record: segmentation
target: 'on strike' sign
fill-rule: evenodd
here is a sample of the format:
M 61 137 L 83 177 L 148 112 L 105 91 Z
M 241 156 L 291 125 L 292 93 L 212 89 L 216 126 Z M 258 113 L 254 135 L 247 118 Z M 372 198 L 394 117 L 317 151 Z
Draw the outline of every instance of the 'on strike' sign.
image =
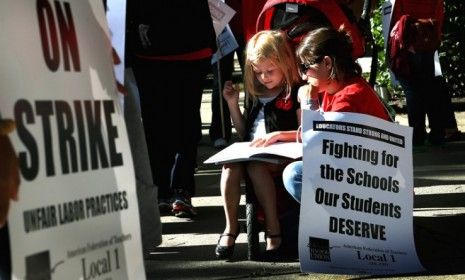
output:
M 27 279 L 33 277 L 44 279 L 145 279 L 140 238 L 140 227 L 133 166 L 122 110 L 119 104 L 111 56 L 111 46 L 102 1 L 71 0 L 65 1 L 37 0 L 1 0 L 0 5 L 0 113 L 3 118 L 15 119 L 17 130 L 10 135 L 20 163 L 21 184 L 19 188 L 19 201 L 12 203 L 8 218 L 13 279 Z

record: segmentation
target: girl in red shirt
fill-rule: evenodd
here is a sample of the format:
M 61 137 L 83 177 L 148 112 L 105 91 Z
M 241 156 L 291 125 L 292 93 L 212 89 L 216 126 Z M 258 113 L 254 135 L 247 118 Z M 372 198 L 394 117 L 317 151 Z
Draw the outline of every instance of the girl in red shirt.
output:
M 309 32 L 304 38 L 297 49 L 297 56 L 301 63 L 300 70 L 303 78 L 308 84 L 299 89 L 299 98 L 302 108 L 317 109 L 327 112 L 351 112 L 371 115 L 386 120 L 390 120 L 386 109 L 375 92 L 361 76 L 361 68 L 352 56 L 352 46 L 350 37 L 343 29 L 337 30 L 330 27 L 322 27 Z M 294 161 L 283 170 L 283 179 L 286 190 L 300 203 L 302 186 L 302 161 Z
M 372 88 L 361 76 L 361 68 L 352 56 L 352 46 L 350 36 L 346 32 L 341 29 L 339 31 L 329 27 L 323 27 L 310 32 L 302 41 L 297 50 L 297 55 L 301 62 L 300 68 L 303 79 L 308 83 L 304 90 L 300 90 L 300 100 L 308 103 L 312 98 L 314 103 L 321 101 L 321 110 L 328 112 L 351 112 L 367 114 L 384 119 L 388 120 L 389 117 L 384 106 Z

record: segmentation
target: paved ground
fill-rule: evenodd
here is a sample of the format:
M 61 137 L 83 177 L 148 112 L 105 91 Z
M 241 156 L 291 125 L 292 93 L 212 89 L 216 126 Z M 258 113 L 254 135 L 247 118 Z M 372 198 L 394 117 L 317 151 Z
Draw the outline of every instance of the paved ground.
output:
M 414 215 L 415 241 L 419 258 L 428 270 L 425 274 L 383 277 L 364 277 L 341 275 L 313 274 L 301 274 L 299 262 L 277 263 L 252 262 L 247 260 L 246 237 L 244 233 L 239 236 L 233 259 L 227 262 L 214 259 L 214 249 L 219 236 L 224 228 L 224 219 L 218 184 L 220 171 L 218 167 L 200 164 L 198 172 L 196 176 L 198 195 L 193 201 L 199 213 L 195 220 L 177 218 L 170 216 L 162 217 L 164 235 L 162 245 L 154 249 L 146 264 L 149 279 L 247 279 L 251 278 L 284 279 L 378 279 L 382 278 L 397 279 L 465 279 L 465 237 L 463 233 L 465 228 L 465 141 L 450 143 L 441 148 L 428 148 L 423 152 L 414 154 L 415 198 Z M 217 151 L 210 147 L 207 134 L 210 120 L 210 95 L 205 93 L 202 108 L 203 129 L 204 134 L 199 150 L 199 163 Z M 457 112 L 456 116 L 461 130 L 465 132 L 465 112 Z M 406 123 L 405 115 L 398 115 L 397 119 L 402 125 Z M 245 209 L 241 213 L 245 216 Z

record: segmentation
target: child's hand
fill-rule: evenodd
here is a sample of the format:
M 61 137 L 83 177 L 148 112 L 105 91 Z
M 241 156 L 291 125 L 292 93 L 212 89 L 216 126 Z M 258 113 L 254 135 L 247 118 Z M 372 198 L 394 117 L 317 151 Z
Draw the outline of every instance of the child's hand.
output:
M 265 147 L 275 143 L 279 141 L 280 139 L 280 133 L 278 132 L 272 132 L 267 134 L 262 137 L 256 138 L 251 142 L 250 146 L 255 147 Z
M 232 81 L 228 80 L 229 81 L 225 81 L 223 91 L 223 96 L 225 100 L 228 104 L 238 104 L 239 100 L 239 88 L 232 83 Z

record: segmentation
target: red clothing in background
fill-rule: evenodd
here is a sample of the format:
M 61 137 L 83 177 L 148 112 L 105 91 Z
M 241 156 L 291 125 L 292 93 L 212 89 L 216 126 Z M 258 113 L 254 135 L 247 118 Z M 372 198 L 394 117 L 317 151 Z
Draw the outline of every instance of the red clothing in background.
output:
M 324 112 L 349 112 L 365 114 L 377 117 L 385 120 L 389 120 L 389 117 L 384 106 L 376 95 L 376 94 L 367 82 L 362 77 L 356 77 L 346 86 L 340 91 L 333 94 L 324 93 L 321 108 Z
M 257 32 L 256 27 L 257 18 L 266 2 L 266 0 L 242 0 L 242 10 L 244 33 L 246 42 Z
M 442 28 L 444 17 L 444 5 L 443 0 L 396 0 L 394 5 L 390 27 L 390 31 L 392 28 L 402 15 L 407 14 L 416 19 L 423 18 L 430 18 L 438 20 L 439 26 L 439 30 L 443 31 Z
M 237 37 L 243 38 L 244 31 L 243 24 L 243 14 L 242 9 L 243 9 L 242 5 L 243 5 L 242 0 L 226 0 L 225 3 L 229 6 L 236 12 L 232 18 L 229 23 L 231 30 L 236 38 L 237 40 Z

